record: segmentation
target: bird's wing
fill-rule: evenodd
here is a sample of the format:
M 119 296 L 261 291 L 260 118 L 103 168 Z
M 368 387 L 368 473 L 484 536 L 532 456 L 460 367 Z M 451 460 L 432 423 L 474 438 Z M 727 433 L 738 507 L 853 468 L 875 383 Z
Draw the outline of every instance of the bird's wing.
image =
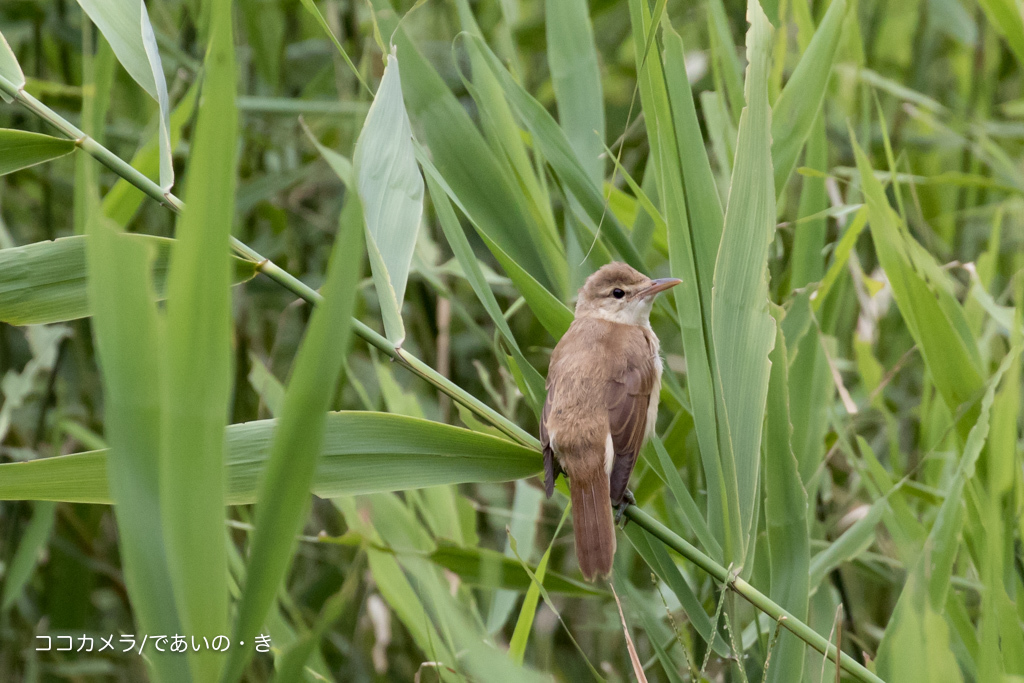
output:
M 558 373 L 554 369 L 560 357 L 560 350 L 557 346 L 552 355 L 546 385 L 547 393 L 540 421 L 540 434 L 544 463 L 544 481 L 547 498 L 553 496 L 555 481 L 558 475 L 563 473 L 563 469 L 555 456 L 553 447 L 548 429 L 548 424 L 552 398 L 557 392 L 557 381 Z
M 609 425 L 614 451 L 614 456 L 610 480 L 610 495 L 613 502 L 617 504 L 622 500 L 646 433 L 649 403 L 654 386 L 658 379 L 656 351 L 650 345 L 642 331 L 637 330 L 636 338 L 629 340 L 631 344 L 642 345 L 642 349 L 635 349 L 633 353 L 622 353 L 623 361 L 609 379 L 607 385 L 607 400 Z
M 548 394 L 544 404 L 540 424 L 540 439 L 542 447 L 544 466 L 544 479 L 546 494 L 549 500 L 553 494 L 556 475 L 561 472 L 561 468 L 555 459 L 547 427 L 552 392 L 551 389 L 551 383 L 549 380 L 548 385 Z

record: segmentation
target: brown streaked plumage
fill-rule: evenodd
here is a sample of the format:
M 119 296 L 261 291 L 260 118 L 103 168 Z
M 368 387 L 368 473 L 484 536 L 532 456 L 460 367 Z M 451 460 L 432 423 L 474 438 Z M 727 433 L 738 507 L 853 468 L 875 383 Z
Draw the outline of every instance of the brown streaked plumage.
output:
M 582 572 L 589 581 L 610 574 L 616 544 L 611 504 L 620 504 L 626 498 L 628 481 L 642 444 L 655 427 L 662 366 L 659 342 L 647 320 L 656 294 L 681 282 L 675 279 L 652 280 L 625 263 L 609 263 L 590 276 L 579 293 L 574 321 L 552 353 L 547 382 L 548 393 L 541 419 L 540 435 L 544 454 L 546 494 L 552 496 L 555 477 L 560 473 L 567 474 L 571 496 L 577 554 Z

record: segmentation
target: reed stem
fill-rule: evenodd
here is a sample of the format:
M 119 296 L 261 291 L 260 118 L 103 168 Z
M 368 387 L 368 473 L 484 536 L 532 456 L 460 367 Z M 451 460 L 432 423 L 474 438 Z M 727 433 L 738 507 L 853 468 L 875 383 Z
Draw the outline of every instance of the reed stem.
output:
M 75 141 L 78 147 L 159 203 L 180 214 L 186 206 L 174 193 L 163 191 L 156 183 L 27 92 L 0 75 L 0 88 L 18 103 L 50 124 L 67 137 Z M 512 422 L 408 352 L 399 348 L 359 320 L 353 319 L 354 332 L 363 339 L 493 425 L 505 434 L 525 446 L 538 447 L 537 440 Z M 314 305 L 322 299 L 319 293 L 235 237 L 231 237 L 231 246 L 240 256 L 255 263 L 257 270 L 297 296 Z
M 642 510 L 630 504 L 625 511 L 625 516 L 666 545 L 738 594 L 759 610 L 768 615 L 810 646 L 827 657 L 856 679 L 865 683 L 885 683 L 881 678 L 847 655 L 843 655 L 832 643 L 745 581 L 716 562 Z

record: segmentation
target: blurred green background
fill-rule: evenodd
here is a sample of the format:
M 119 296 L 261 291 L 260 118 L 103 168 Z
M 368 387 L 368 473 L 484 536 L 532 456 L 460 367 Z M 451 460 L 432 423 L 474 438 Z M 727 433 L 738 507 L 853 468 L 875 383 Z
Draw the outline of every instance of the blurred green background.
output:
M 1024 231 L 1024 15 L 1017 0 L 436 0 L 413 2 L 326 0 L 4 0 L 0 19 L 0 245 L 0 681 L 164 681 L 877 680 L 835 666 L 703 569 L 666 548 L 642 519 L 620 531 L 613 586 L 585 584 L 578 573 L 564 495 L 544 500 L 535 438 L 547 362 L 585 276 L 610 259 L 685 281 L 651 316 L 667 362 L 656 440 L 644 449 L 631 483 L 641 509 L 758 591 L 885 681 L 1024 681 L 1024 517 L 1020 422 Z M 270 653 L 235 646 L 229 656 L 124 652 L 120 635 L 156 632 L 271 637 Z M 40 636 L 94 637 L 94 652 L 40 651 Z

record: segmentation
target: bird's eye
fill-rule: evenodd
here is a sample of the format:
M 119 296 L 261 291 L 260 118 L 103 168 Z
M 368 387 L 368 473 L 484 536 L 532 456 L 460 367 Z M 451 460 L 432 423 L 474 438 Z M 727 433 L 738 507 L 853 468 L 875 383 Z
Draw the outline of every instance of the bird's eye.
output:
M 616 299 L 621 299 L 625 296 L 625 292 L 621 289 L 620 288 L 617 288 L 613 289 L 612 294 Z

